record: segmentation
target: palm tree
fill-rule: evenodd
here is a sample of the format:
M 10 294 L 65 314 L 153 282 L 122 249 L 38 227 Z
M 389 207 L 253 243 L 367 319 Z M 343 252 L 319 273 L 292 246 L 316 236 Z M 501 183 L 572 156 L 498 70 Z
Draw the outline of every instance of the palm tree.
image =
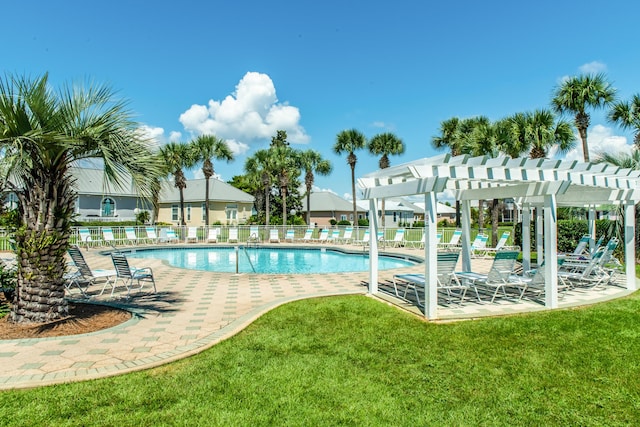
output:
M 370 153 L 374 155 L 381 155 L 379 162 L 380 169 L 384 169 L 390 167 L 389 155 L 399 155 L 403 154 L 405 150 L 405 146 L 402 140 L 392 133 L 382 133 L 376 135 L 370 140 L 368 145 Z M 383 198 L 381 207 L 382 215 L 382 225 L 384 228 L 385 222 L 385 202 Z
M 367 141 L 364 135 L 359 131 L 355 129 L 348 130 L 344 130 L 337 135 L 336 141 L 333 147 L 333 151 L 338 155 L 348 152 L 347 161 L 351 169 L 352 192 L 353 204 L 353 212 L 354 224 L 358 225 L 357 218 L 356 192 L 355 187 L 355 168 L 357 161 L 357 156 L 355 155 L 355 151 L 366 148 Z
M 613 105 L 608 117 L 611 122 L 619 124 L 624 129 L 633 129 L 634 133 L 634 144 L 640 151 L 640 94 L 635 94 L 632 98 L 631 102 L 618 102 Z
M 517 113 L 501 121 L 497 125 L 500 129 L 498 139 L 500 149 L 512 157 L 517 157 L 528 150 L 530 158 L 546 158 L 550 148 L 555 146 L 562 153 L 574 148 L 576 139 L 571 124 L 563 120 L 556 120 L 552 112 L 548 110 L 543 109 L 525 113 Z
M 300 163 L 301 167 L 305 172 L 305 180 L 307 204 L 306 224 L 310 224 L 310 196 L 314 182 L 314 173 L 319 175 L 326 176 L 330 174 L 332 170 L 332 164 L 327 160 L 323 159 L 321 154 L 317 151 L 310 149 L 303 151 L 300 155 Z
M 210 225 L 209 216 L 209 182 L 214 173 L 214 168 L 212 159 L 229 161 L 233 160 L 233 155 L 227 143 L 223 140 L 213 135 L 200 135 L 192 143 L 197 163 L 202 160 L 203 164 L 202 170 L 205 178 L 205 223 L 207 227 Z
M 184 207 L 184 190 L 187 186 L 187 181 L 182 168 L 189 168 L 193 166 L 195 162 L 195 155 L 192 147 L 188 144 L 171 142 L 160 148 L 160 154 L 165 166 L 165 170 L 166 174 L 171 174 L 174 178 L 174 186 L 179 189 L 180 201 L 180 225 L 186 226 Z
M 70 169 L 75 162 L 87 159 L 103 159 L 105 179 L 116 188 L 123 188 L 133 182 L 142 198 L 150 199 L 153 180 L 159 175 L 161 166 L 151 151 L 149 141 L 144 139 L 124 101 L 117 100 L 109 87 L 98 85 L 64 85 L 57 92 L 48 87 L 48 74 L 35 78 L 8 76 L 0 80 L 0 151 L 3 155 L 1 169 L 7 174 L 2 178 L 19 199 L 20 227 L 16 233 L 17 287 L 9 319 L 14 322 L 29 323 L 52 321 L 69 315 L 65 292 L 66 251 L 68 247 L 77 196 Z
M 282 201 L 282 216 L 283 226 L 286 226 L 287 212 L 287 201 L 288 189 L 291 184 L 300 174 L 298 155 L 297 150 L 292 149 L 288 144 L 275 146 L 270 148 L 271 166 L 274 176 L 276 177 Z
M 271 167 L 272 161 L 270 150 L 263 149 L 257 151 L 251 156 L 246 159 L 244 168 L 250 182 L 257 182 L 264 193 L 265 211 L 265 224 L 269 225 L 270 207 L 270 196 L 273 179 L 273 175 Z
M 462 154 L 460 131 L 460 120 L 457 116 L 441 122 L 439 135 L 431 137 L 431 143 L 434 148 L 439 150 L 448 148 L 452 156 L 457 156 Z M 460 213 L 461 209 L 459 200 L 456 200 L 456 226 L 460 228 L 461 222 Z
M 589 153 L 587 141 L 587 130 L 590 124 L 590 115 L 586 112 L 587 108 L 598 108 L 605 107 L 613 103 L 615 99 L 616 91 L 607 80 L 605 74 L 599 74 L 574 76 L 564 81 L 560 86 L 556 88 L 552 102 L 555 111 L 561 114 L 568 113 L 574 114 L 575 125 L 578 130 L 582 143 L 585 163 L 589 161 Z

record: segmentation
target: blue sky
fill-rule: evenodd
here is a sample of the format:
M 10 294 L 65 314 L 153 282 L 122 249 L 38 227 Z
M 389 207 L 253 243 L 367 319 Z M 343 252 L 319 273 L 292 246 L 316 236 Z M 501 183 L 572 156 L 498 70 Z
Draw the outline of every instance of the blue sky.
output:
M 553 90 L 564 77 L 587 72 L 605 72 L 623 100 L 640 93 L 637 18 L 640 14 L 640 3 L 625 1 L 543 1 L 532 2 L 492 1 L 423 2 L 415 1 L 257 1 L 105 2 L 70 1 L 60 2 L 26 1 L 3 4 L 0 36 L 3 41 L 0 72 L 33 75 L 49 72 L 52 84 L 88 80 L 111 85 L 129 104 L 146 131 L 161 144 L 171 140 L 188 141 L 202 132 L 214 132 L 229 141 L 237 156 L 231 164 L 213 163 L 223 181 L 241 173 L 247 156 L 268 145 L 276 129 L 286 129 L 295 148 L 319 150 L 335 167 L 331 177 L 316 177 L 317 188 L 350 197 L 350 171 L 345 158 L 332 153 L 336 135 L 344 129 L 357 128 L 369 138 L 380 132 L 393 132 L 406 143 L 406 154 L 391 158 L 392 165 L 438 154 L 429 144 L 443 120 L 456 116 L 464 118 L 483 114 L 495 121 L 513 113 L 549 107 Z M 589 136 L 591 152 L 630 150 L 632 135 L 606 122 L 603 112 L 593 112 Z M 356 177 L 376 170 L 378 159 L 364 151 L 357 153 Z M 581 151 L 566 155 L 580 160 Z

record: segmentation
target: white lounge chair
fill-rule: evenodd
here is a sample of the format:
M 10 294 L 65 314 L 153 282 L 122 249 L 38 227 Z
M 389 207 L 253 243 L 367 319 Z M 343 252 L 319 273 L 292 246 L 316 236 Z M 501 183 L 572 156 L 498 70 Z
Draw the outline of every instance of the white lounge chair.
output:
M 257 226 L 251 226 L 250 228 L 249 235 L 247 239 L 247 243 L 259 243 L 261 240 L 260 236 L 259 227 Z
M 168 228 L 170 229 L 166 229 L 166 236 L 167 242 L 178 242 L 179 240 L 175 230 Z
M 269 242 L 272 243 L 278 243 L 280 242 L 279 233 L 277 229 L 270 229 L 269 238 Z
M 192 242 L 196 243 L 198 242 L 197 231 L 197 227 L 188 227 L 187 233 L 186 242 Z
M 438 249 L 449 250 L 455 250 L 459 249 L 460 241 L 462 234 L 462 230 L 456 229 L 453 233 L 449 242 L 439 243 L 438 247 L 440 248 Z
M 329 231 L 328 229 L 322 229 L 317 239 L 312 240 L 319 243 L 325 243 L 328 241 Z
M 229 231 L 228 240 L 227 238 L 228 243 L 238 243 L 238 229 L 236 228 L 230 228 Z
M 365 246 L 368 245 L 370 236 L 370 231 L 367 227 L 367 229 L 365 229 L 363 234 L 362 239 L 358 240 L 354 240 L 354 244 L 359 245 Z
M 105 243 L 109 245 L 114 246 L 116 245 L 116 240 L 113 231 L 111 227 L 103 227 L 102 229 L 103 239 Z
M 71 274 L 65 284 L 67 291 L 71 292 L 71 287 L 76 286 L 84 297 L 88 297 L 86 292 L 88 287 L 95 284 L 99 281 L 104 281 L 102 290 L 99 295 L 102 295 L 107 286 L 112 285 L 112 295 L 115 288 L 113 284 L 116 274 L 116 270 L 106 270 L 100 269 L 92 270 L 86 261 L 79 247 L 74 244 L 68 248 L 68 253 L 73 263 L 77 270 L 76 274 Z
M 147 236 L 146 240 L 151 243 L 156 243 L 158 242 L 158 238 L 157 236 L 155 227 L 149 226 L 144 228 Z
M 305 232 L 305 233 L 301 240 L 302 242 L 306 242 L 307 243 L 313 241 L 312 235 L 314 230 L 312 229 L 307 229 Z
M 87 228 L 80 228 L 79 230 L 78 228 L 79 237 L 79 241 L 85 245 L 87 249 L 88 249 L 90 245 L 94 245 L 95 241 L 93 240 L 89 229 Z
M 513 271 L 518 257 L 519 251 L 498 251 L 495 256 L 491 267 L 488 273 L 484 274 L 473 272 L 456 272 L 457 276 L 463 284 L 467 285 L 474 288 L 476 296 L 479 302 L 482 301 L 478 288 L 484 288 L 492 292 L 490 301 L 492 304 L 500 291 L 507 297 L 506 286 L 516 284 L 513 279 Z
M 125 229 L 126 240 L 128 244 L 133 245 L 137 244 L 139 241 L 138 237 L 136 234 L 134 227 L 125 227 L 124 231 Z
M 285 242 L 289 242 L 293 243 L 295 240 L 295 230 L 293 229 L 288 229 L 286 232 L 284 240 Z
M 329 235 L 327 241 L 329 243 L 335 243 L 339 242 L 340 238 L 340 230 L 338 229 L 333 229 Z
M 480 233 L 476 237 L 470 247 L 470 253 L 472 257 L 482 257 L 486 255 L 485 248 L 486 250 L 486 246 L 488 239 L 488 235 Z
M 510 231 L 504 231 L 501 236 L 495 247 L 491 248 L 492 247 L 486 247 L 480 251 L 485 255 L 491 254 L 501 250 L 517 250 L 521 249 L 517 246 L 509 245 L 506 244 L 510 235 Z
M 353 227 L 346 227 L 343 235 L 340 239 L 340 243 L 346 244 L 351 243 L 352 243 L 353 239 L 352 237 L 353 231 Z
M 217 228 L 209 228 L 208 231 L 207 242 L 210 243 L 217 243 L 219 234 L 219 229 Z
M 404 242 L 405 230 L 404 228 L 401 228 L 397 229 L 393 240 L 385 240 L 384 243 L 389 245 L 391 247 L 397 247 L 404 246 Z

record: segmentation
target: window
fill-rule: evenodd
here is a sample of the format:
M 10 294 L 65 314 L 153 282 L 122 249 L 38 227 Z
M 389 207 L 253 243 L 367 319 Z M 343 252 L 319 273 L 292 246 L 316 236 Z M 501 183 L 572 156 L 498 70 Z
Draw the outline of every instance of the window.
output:
M 101 216 L 104 217 L 114 217 L 115 215 L 115 201 L 111 198 L 107 197 L 102 200 L 101 205 Z
M 393 214 L 393 222 L 397 222 L 397 212 L 394 211 Z
M 201 218 L 204 222 L 206 220 L 206 216 L 207 208 L 206 203 L 202 203 L 201 207 L 202 213 Z
M 172 221 L 178 221 L 178 205 L 172 205 L 171 210 L 172 208 Z
M 227 204 L 225 209 L 226 213 L 226 217 L 228 222 L 233 222 L 237 220 L 237 204 Z
M 342 221 L 346 221 L 347 220 L 347 216 L 346 214 L 342 214 L 340 217 L 341 222 Z
M 186 209 L 186 221 L 190 221 L 191 219 L 191 204 L 187 204 Z

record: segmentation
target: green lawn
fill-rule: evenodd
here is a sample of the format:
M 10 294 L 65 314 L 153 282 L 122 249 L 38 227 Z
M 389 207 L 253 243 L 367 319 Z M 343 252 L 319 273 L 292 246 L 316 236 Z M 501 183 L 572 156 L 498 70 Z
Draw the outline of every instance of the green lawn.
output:
M 587 308 L 441 324 L 429 323 L 363 295 L 306 300 L 285 305 L 265 315 L 240 334 L 196 356 L 155 369 L 102 380 L 1 393 L 0 418 L 2 425 L 325 425 L 584 425 L 639 425 L 640 419 L 640 364 L 636 363 L 640 348 L 640 294 Z

